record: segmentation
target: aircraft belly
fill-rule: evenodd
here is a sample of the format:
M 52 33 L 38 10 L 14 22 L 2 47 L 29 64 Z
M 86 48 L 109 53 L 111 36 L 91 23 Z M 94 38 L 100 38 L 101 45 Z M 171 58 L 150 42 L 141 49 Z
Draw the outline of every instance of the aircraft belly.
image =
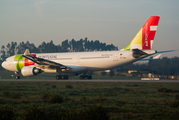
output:
M 98 59 L 89 59 L 91 60 L 86 60 L 80 61 L 80 65 L 83 66 L 87 67 L 88 68 L 94 68 L 103 69 L 109 66 L 108 65 L 108 64 L 105 63 L 111 63 L 111 60 L 109 59 L 104 60 Z
M 132 59 L 128 60 L 125 60 L 127 59 L 123 60 L 119 59 L 118 61 L 113 61 L 113 58 L 109 59 L 103 60 L 88 60 L 81 62 L 80 63 L 81 66 L 85 66 L 86 67 L 90 70 L 102 70 L 111 69 L 115 68 L 120 67 L 130 62 L 131 60 Z

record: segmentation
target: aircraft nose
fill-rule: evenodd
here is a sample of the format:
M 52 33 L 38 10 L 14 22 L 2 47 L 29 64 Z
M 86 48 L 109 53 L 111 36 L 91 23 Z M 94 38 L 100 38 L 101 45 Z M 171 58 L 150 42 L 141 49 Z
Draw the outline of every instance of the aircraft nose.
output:
M 16 61 L 12 60 L 14 59 L 14 56 L 8 58 L 0 65 L 5 69 L 11 71 L 17 71 L 16 66 Z
M 2 67 L 6 69 L 6 62 L 4 61 L 1 65 Z

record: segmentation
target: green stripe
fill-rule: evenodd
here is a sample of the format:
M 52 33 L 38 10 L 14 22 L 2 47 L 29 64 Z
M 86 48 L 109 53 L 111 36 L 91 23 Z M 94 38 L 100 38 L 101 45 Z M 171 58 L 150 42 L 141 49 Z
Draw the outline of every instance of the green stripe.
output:
M 24 63 L 25 59 L 23 56 L 24 55 L 16 55 L 14 59 L 16 62 L 16 67 L 19 72 L 21 72 L 21 70 L 25 65 L 25 61 Z

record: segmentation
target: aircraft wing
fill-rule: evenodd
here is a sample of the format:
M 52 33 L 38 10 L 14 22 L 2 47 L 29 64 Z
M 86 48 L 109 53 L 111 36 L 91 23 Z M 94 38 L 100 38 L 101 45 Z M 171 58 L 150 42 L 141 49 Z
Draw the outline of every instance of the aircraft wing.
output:
M 66 69 L 70 70 L 70 68 L 64 65 L 51 61 L 46 59 L 40 58 L 30 55 L 30 53 L 28 49 L 27 48 L 23 56 L 24 57 L 34 62 L 39 65 L 45 65 L 51 68 L 57 68 Z

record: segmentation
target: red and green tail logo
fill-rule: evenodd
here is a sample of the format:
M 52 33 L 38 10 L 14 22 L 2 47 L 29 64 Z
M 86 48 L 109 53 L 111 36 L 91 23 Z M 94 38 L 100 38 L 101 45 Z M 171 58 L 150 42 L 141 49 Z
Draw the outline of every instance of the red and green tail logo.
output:
M 128 46 L 127 46 L 122 50 L 129 50 L 138 48 L 139 49 L 150 50 L 152 47 L 153 42 L 155 35 L 158 25 L 160 17 L 161 16 L 153 16 L 148 19 L 148 20 L 140 30 Z

